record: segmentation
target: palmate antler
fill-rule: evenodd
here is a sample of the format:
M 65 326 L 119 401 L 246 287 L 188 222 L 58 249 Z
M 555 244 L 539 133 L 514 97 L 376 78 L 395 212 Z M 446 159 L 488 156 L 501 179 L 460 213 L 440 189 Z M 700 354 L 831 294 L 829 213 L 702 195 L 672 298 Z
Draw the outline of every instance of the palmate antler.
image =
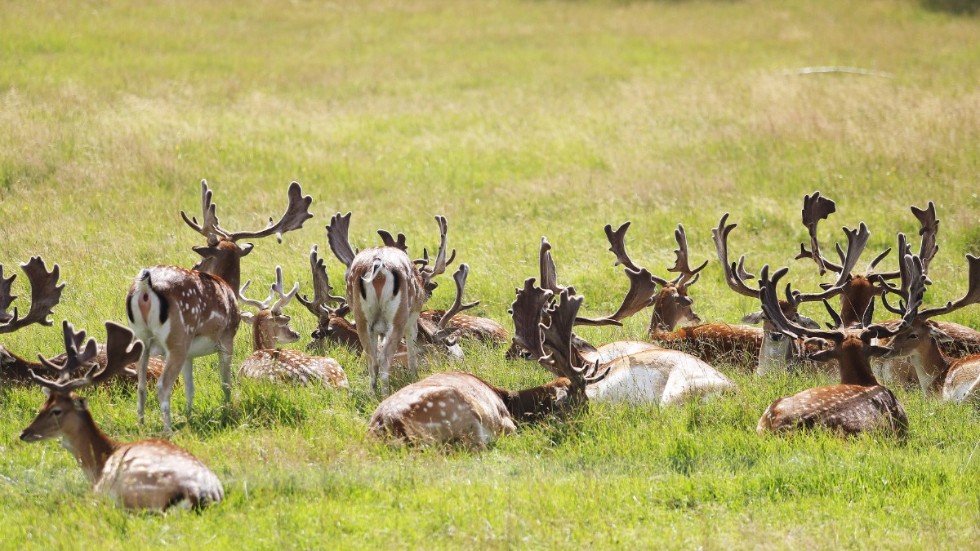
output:
M 298 301 L 323 324 L 328 321 L 330 315 L 341 315 L 340 310 L 348 308 L 345 297 L 331 295 L 332 289 L 323 259 L 318 256 L 318 249 L 315 244 L 310 251 L 310 261 L 313 283 L 313 300 L 304 295 L 297 296 Z M 338 308 L 331 308 L 328 304 L 338 304 Z
M 439 276 L 445 272 L 447 266 L 455 260 L 456 254 L 456 250 L 453 248 L 447 259 L 447 234 L 448 226 L 446 218 L 438 214 L 435 218 L 440 230 L 440 244 L 436 257 L 434 261 L 429 258 L 427 250 L 423 248 L 423 258 L 414 261 L 419 267 L 419 272 L 423 280 L 425 289 L 430 292 L 436 288 L 437 284 L 433 281 L 435 277 Z
M 760 298 L 760 290 L 749 287 L 745 282 L 755 277 L 744 269 L 745 255 L 741 255 L 737 263 L 729 263 L 728 236 L 738 225 L 734 223 L 726 224 L 730 213 L 725 213 L 720 219 L 718 227 L 712 230 L 717 256 L 724 269 L 725 279 L 730 289 L 741 295 L 756 299 Z
M 56 381 L 36 375 L 31 369 L 31 376 L 36 383 L 54 392 L 66 393 L 103 382 L 124 371 L 127 366 L 140 360 L 144 346 L 142 342 L 135 338 L 130 329 L 112 322 L 106 322 L 107 342 L 105 349 L 107 359 L 105 367 L 101 368 L 97 360 L 97 346 L 94 339 L 90 339 L 86 342 L 85 330 L 76 333 L 69 322 L 63 321 L 63 330 L 66 354 L 64 363 L 53 361 L 38 355 L 40 362 L 51 372 L 59 374 Z
M 304 222 L 314 216 L 309 210 L 313 197 L 303 195 L 300 183 L 293 181 L 287 190 L 288 201 L 287 209 L 278 222 L 274 222 L 271 217 L 265 228 L 257 231 L 250 231 L 230 232 L 220 227 L 216 212 L 216 205 L 213 201 L 213 194 L 206 181 L 202 179 L 202 220 L 199 224 L 196 218 L 188 216 L 185 212 L 181 210 L 181 216 L 187 225 L 207 238 L 209 245 L 213 247 L 223 240 L 234 242 L 242 239 L 259 238 L 274 235 L 280 243 L 283 233 L 301 228 Z
M 16 274 L 4 280 L 2 264 L 0 266 L 0 334 L 10 333 L 34 323 L 46 326 L 51 326 L 52 322 L 48 317 L 60 300 L 65 284 L 57 285 L 60 274 L 60 267 L 56 264 L 49 273 L 46 267 L 44 261 L 41 257 L 32 257 L 27 263 L 20 265 L 26 275 L 31 287 L 31 306 L 26 316 L 20 319 L 18 311 L 15 307 L 12 314 L 7 311 L 10 306 L 17 297 L 11 294 L 12 283 L 16 278 Z

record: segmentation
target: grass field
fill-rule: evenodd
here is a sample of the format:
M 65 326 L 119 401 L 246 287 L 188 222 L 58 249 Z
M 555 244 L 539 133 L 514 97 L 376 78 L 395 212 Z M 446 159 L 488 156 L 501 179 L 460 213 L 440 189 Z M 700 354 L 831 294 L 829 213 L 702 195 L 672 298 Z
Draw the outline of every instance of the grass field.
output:
M 633 220 L 628 244 L 636 260 L 664 276 L 673 259 L 673 228 L 686 224 L 693 262 L 714 257 L 709 230 L 727 210 L 739 224 L 730 245 L 756 269 L 763 263 L 792 266 L 789 278 L 805 288 L 820 282 L 811 263 L 791 260 L 806 234 L 798 219 L 803 194 L 817 189 L 838 201 L 838 212 L 821 231 L 824 244 L 863 219 L 873 231 L 869 250 L 892 245 L 896 232 L 917 230 L 908 205 L 936 201 L 942 225 L 927 303 L 936 304 L 961 295 L 966 283 L 964 253 L 980 254 L 980 19 L 907 1 L 421 2 L 207 2 L 1 2 L 0 21 L 0 261 L 9 272 L 35 254 L 60 265 L 67 287 L 51 328 L 35 326 L 4 337 L 3 345 L 26 356 L 58 353 L 63 317 L 101 337 L 103 320 L 124 321 L 124 292 L 141 267 L 160 263 L 191 266 L 201 238 L 180 222 L 180 208 L 199 216 L 199 180 L 212 183 L 224 227 L 250 230 L 283 211 L 286 184 L 297 179 L 314 198 L 314 219 L 282 241 L 261 240 L 243 263 L 243 277 L 267 283 L 277 263 L 309 293 L 308 250 L 314 242 L 326 249 L 324 226 L 333 212 L 353 210 L 351 241 L 361 247 L 376 244 L 375 228 L 406 232 L 413 252 L 438 244 L 434 213 L 449 217 L 449 242 L 472 268 L 467 297 L 483 301 L 479 311 L 511 326 L 506 310 L 523 278 L 536 274 L 538 239 L 545 234 L 553 244 L 561 280 L 585 295 L 587 313 L 611 313 L 627 283 L 608 252 L 601 226 Z M 95 497 L 70 455 L 53 443 L 25 444 L 17 438 L 43 400 L 37 389 L 0 389 L 0 546 L 5 548 L 242 547 L 258 548 L 555 547 L 975 548 L 980 538 L 980 411 L 896 389 L 912 423 L 906 441 L 870 436 L 846 440 L 820 432 L 783 438 L 757 437 L 754 424 L 774 398 L 832 380 L 824 375 L 755 377 L 721 365 L 742 388 L 738 396 L 673 408 L 596 406 L 569 422 L 527 427 L 485 452 L 391 448 L 366 436 L 366 422 L 377 403 L 358 358 L 337 349 L 354 387 L 350 394 L 236 381 L 231 407 L 223 407 L 214 356 L 197 361 L 195 413 L 189 422 L 179 413 L 174 440 L 207 462 L 225 483 L 226 501 L 200 514 L 133 515 Z M 124 440 L 160 436 L 162 428 L 153 392 L 145 427 L 136 424 L 135 393 L 118 387 L 87 391 L 95 418 L 109 434 Z M 429 365 L 426 370 L 466 369 L 503 386 L 518 388 L 549 380 L 542 368 L 502 359 L 503 349 L 471 345 L 463 365 Z M 728 291 L 715 261 L 691 293 L 703 319 L 735 321 L 758 306 Z M 642 336 L 648 320 L 642 314 L 619 329 L 584 329 L 581 334 L 596 343 Z M 890 75 L 797 74 L 816 66 L 858 66 Z M 296 303 L 290 310 L 301 334 L 309 335 L 316 322 Z M 951 320 L 980 328 L 980 307 L 949 315 Z M 250 331 L 244 326 L 237 341 L 236 362 L 247 356 Z M 431 304 L 449 305 L 452 285 L 442 285 Z M 330 259 L 330 276 L 339 283 L 343 266 Z M 821 307 L 805 312 L 825 321 Z

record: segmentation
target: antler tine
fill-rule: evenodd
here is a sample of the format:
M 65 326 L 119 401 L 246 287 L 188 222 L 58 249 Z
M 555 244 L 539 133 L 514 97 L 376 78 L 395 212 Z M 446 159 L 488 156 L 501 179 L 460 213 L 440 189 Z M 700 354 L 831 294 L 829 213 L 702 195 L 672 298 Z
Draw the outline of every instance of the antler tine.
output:
M 15 307 L 12 315 L 5 315 L 8 321 L 0 326 L 0 334 L 9 333 L 26 326 L 35 323 L 45 326 L 50 326 L 53 322 L 47 318 L 53 313 L 53 308 L 59 303 L 65 284 L 58 285 L 61 270 L 57 264 L 48 272 L 43 259 L 39 256 L 31 258 L 27 263 L 20 265 L 26 275 L 31 287 L 31 306 L 26 316 L 20 319 L 18 315 L 18 311 Z M 9 295 L 9 287 L 14 278 L 12 277 L 3 283 L 7 288 L 4 299 L 9 304 L 15 297 Z
M 423 268 L 420 270 L 427 289 L 433 289 L 436 287 L 431 283 L 435 277 L 444 273 L 447 266 L 453 262 L 456 256 L 456 249 L 452 250 L 447 260 L 447 238 L 448 224 L 446 218 L 440 214 L 435 217 L 440 230 L 440 246 L 435 260 L 431 267 L 428 267 L 429 261 L 427 251 L 424 250 L 424 259 L 421 261 Z
M 811 243 L 811 251 L 806 251 L 805 246 L 801 243 L 801 253 L 795 258 L 811 258 L 816 262 L 820 275 L 825 275 L 827 268 L 839 273 L 842 267 L 829 261 L 821 255 L 817 235 L 817 226 L 820 220 L 827 218 L 836 211 L 836 205 L 834 201 L 822 196 L 818 190 L 811 195 L 805 195 L 803 204 L 802 215 L 803 224 L 807 227 Z
M 656 290 L 658 283 L 655 278 L 646 268 L 636 271 L 626 268 L 624 272 L 630 280 L 630 287 L 620 307 L 611 315 L 598 320 L 593 320 L 585 318 L 576 318 L 575 325 L 621 325 L 621 321 L 641 311 L 654 303 L 656 296 Z
M 276 270 L 276 281 L 271 290 L 278 296 L 278 299 L 271 308 L 271 312 L 276 315 L 281 314 L 282 310 L 292 299 L 297 294 L 299 287 L 299 283 L 295 282 L 290 292 L 284 294 L 284 284 L 283 275 L 281 267 L 277 265 Z
M 545 358 L 539 358 L 539 362 L 547 369 L 558 377 L 566 377 L 576 386 L 583 387 L 604 377 L 609 368 L 599 373 L 599 362 L 576 364 L 581 361 L 576 353 L 572 344 L 573 328 L 577 313 L 583 302 L 583 297 L 579 295 L 572 295 L 570 289 L 565 289 L 559 295 L 558 303 L 548 310 L 551 324 L 543 328 L 545 345 L 550 352 Z
M 868 325 L 866 330 L 862 334 L 862 338 L 869 337 L 881 338 L 894 336 L 910 327 L 915 319 L 925 319 L 929 317 L 928 313 L 919 311 L 925 292 L 927 279 L 922 261 L 917 255 L 906 254 L 901 261 L 903 283 L 900 291 L 887 287 L 882 292 L 881 296 L 883 304 L 889 311 L 902 316 L 902 323 L 895 327 L 890 328 L 882 325 Z M 888 304 L 886 297 L 888 292 L 902 295 L 901 308 L 897 309 Z
M 774 273 L 772 279 L 769 278 L 769 266 L 765 265 L 762 270 L 759 281 L 760 291 L 760 299 L 763 311 L 768 321 L 780 332 L 792 338 L 813 337 L 831 340 L 839 344 L 844 339 L 844 333 L 840 331 L 827 331 L 810 329 L 799 325 L 787 319 L 779 305 L 778 294 L 778 282 L 789 270 L 785 267 L 778 270 Z
M 325 314 L 329 314 L 330 310 L 325 305 L 334 302 L 345 305 L 346 301 L 343 297 L 331 295 L 332 288 L 330 285 L 328 276 L 323 259 L 318 257 L 318 248 L 314 244 L 310 253 L 310 262 L 313 280 L 313 285 L 314 291 L 312 300 L 308 299 L 305 295 L 298 295 L 297 298 L 301 304 L 314 315 L 319 318 Z
M 674 252 L 676 256 L 675 265 L 667 271 L 681 274 L 673 281 L 677 285 L 681 285 L 692 284 L 697 278 L 697 274 L 707 266 L 708 260 L 704 261 L 698 268 L 691 270 L 689 263 L 688 246 L 685 229 L 682 224 L 678 224 L 675 234 L 675 239 L 679 247 Z
M 326 226 L 328 241 L 331 250 L 334 254 L 343 264 L 349 268 L 355 256 L 355 253 L 349 242 L 349 230 L 350 220 L 352 213 L 348 212 L 345 216 L 338 212 L 331 218 L 330 223 Z
M 843 229 L 848 241 L 848 247 L 845 255 L 838 243 L 836 249 L 842 262 L 842 269 L 835 285 L 844 285 L 866 246 L 871 233 L 863 221 L 856 230 L 852 230 L 845 227 Z
M 616 256 L 616 265 L 623 265 L 625 268 L 639 272 L 641 268 L 634 264 L 625 249 L 625 235 L 631 223 L 632 222 L 628 221 L 621 225 L 618 229 L 613 230 L 611 224 L 607 224 L 604 228 L 604 231 L 610 244 L 610 248 L 608 250 Z
M 462 297 L 469 272 L 469 264 L 463 263 L 458 268 L 453 277 L 456 287 L 456 295 L 453 303 L 451 307 L 442 317 L 437 324 L 440 329 L 445 329 L 448 325 L 450 320 L 458 313 L 464 310 L 470 309 L 478 305 L 480 301 L 464 304 L 462 302 Z
M 229 236 L 227 232 L 220 228 L 216 213 L 216 205 L 213 201 L 213 193 L 210 189 L 206 180 L 202 179 L 201 183 L 202 211 L 202 220 L 199 225 L 195 217 L 188 218 L 188 215 L 181 209 L 180 214 L 187 225 L 205 237 L 206 237 L 210 246 L 215 246 L 222 239 L 227 239 Z
M 66 356 L 63 364 L 54 362 L 38 354 L 39 361 L 46 369 L 58 374 L 58 381 L 53 381 L 36 376 L 32 371 L 32 377 L 41 384 L 53 390 L 66 391 L 85 385 L 74 384 L 74 386 L 68 387 L 78 370 L 87 367 L 91 370 L 98 352 L 96 343 L 94 339 L 86 339 L 86 332 L 82 330 L 76 333 L 73 327 L 66 319 L 62 325 Z M 41 383 L 42 380 L 49 384 Z
M 399 232 L 396 240 L 391 233 L 380 228 L 377 232 L 382 239 L 384 246 L 389 247 L 395 247 L 407 253 L 408 249 L 406 243 L 406 236 Z
M 242 303 L 253 307 L 260 311 L 269 309 L 273 299 L 274 299 L 274 291 L 275 289 L 274 284 L 270 289 L 269 297 L 263 301 L 247 298 L 245 294 L 252 281 L 248 279 L 239 291 L 238 301 Z
M 539 265 L 541 281 L 541 287 L 551 291 L 557 295 L 565 288 L 557 283 L 557 279 L 556 266 L 553 257 L 551 253 L 552 245 L 548 242 L 546 237 L 542 237 L 539 252 Z
M 744 269 L 745 255 L 741 256 L 737 264 L 728 262 L 728 237 L 731 231 L 738 226 L 734 223 L 726 224 L 730 213 L 725 213 L 721 218 L 717 228 L 711 229 L 718 259 L 724 269 L 726 282 L 731 290 L 742 295 L 757 299 L 760 297 L 760 292 L 749 287 L 744 282 L 754 277 Z
M 945 306 L 923 310 L 919 313 L 919 317 L 924 318 L 928 318 L 947 314 L 964 307 L 970 305 L 980 302 L 980 257 L 967 254 L 966 257 L 968 262 L 969 270 L 968 289 L 965 295 L 961 298 L 955 301 L 948 302 Z
M 553 295 L 552 291 L 534 286 L 535 278 L 527 278 L 522 289 L 516 289 L 516 298 L 510 309 L 515 328 L 514 342 L 528 351 L 534 359 L 545 357 L 543 347 L 543 338 L 540 323 L 546 306 Z
M 17 276 L 16 274 L 11 275 L 10 277 L 5 279 L 3 276 L 3 265 L 0 263 L 0 323 L 6 323 L 12 316 L 6 311 L 9 309 L 10 305 L 17 297 L 11 294 L 12 283 L 13 283 Z
M 227 238 L 234 242 L 241 239 L 258 238 L 275 235 L 278 242 L 282 242 L 282 234 L 291 231 L 300 229 L 305 221 L 313 217 L 309 209 L 312 202 L 312 197 L 303 195 L 300 184 L 294 181 L 290 185 L 287 192 L 288 202 L 287 209 L 278 222 L 273 222 L 271 216 L 266 227 L 258 231 L 229 232 Z
M 923 267 L 924 272 L 928 275 L 928 268 L 931 261 L 938 252 L 939 248 L 936 242 L 940 222 L 937 218 L 935 204 L 930 200 L 924 210 L 911 205 L 911 211 L 920 223 L 920 228 L 919 233 L 921 238 L 919 254 Z

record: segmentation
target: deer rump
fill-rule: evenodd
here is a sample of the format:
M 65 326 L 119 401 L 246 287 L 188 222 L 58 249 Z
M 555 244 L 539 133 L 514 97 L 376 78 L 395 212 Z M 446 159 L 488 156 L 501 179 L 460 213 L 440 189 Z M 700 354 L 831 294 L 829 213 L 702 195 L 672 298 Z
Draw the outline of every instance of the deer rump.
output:
M 706 397 L 737 389 L 735 384 L 704 361 L 684 352 L 667 349 L 648 349 L 620 356 L 602 365 L 610 370 L 604 379 L 586 387 L 586 393 L 590 401 L 614 403 L 625 402 L 637 404 L 650 403 L 663 406 L 675 404 L 692 397 Z

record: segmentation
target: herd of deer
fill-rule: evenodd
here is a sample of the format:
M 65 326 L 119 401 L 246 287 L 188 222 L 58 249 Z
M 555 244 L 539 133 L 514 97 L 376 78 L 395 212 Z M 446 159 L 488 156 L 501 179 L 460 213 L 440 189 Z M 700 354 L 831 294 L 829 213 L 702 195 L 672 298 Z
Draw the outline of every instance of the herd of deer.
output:
M 712 236 L 729 288 L 759 301 L 762 310 L 743 319 L 754 326 L 703 322 L 694 312 L 689 291 L 709 262 L 690 268 L 685 228 L 677 226 L 674 279 L 664 279 L 637 265 L 626 251 L 625 236 L 630 223 L 604 229 L 617 265 L 622 265 L 630 285 L 621 306 L 611 315 L 595 318 L 579 316 L 584 299 L 572 287 L 559 284 L 550 243 L 542 238 L 539 255 L 540 279 L 528 278 L 518 290 L 511 308 L 514 338 L 494 320 L 460 314 L 478 304 L 461 301 L 470 267 L 461 263 L 453 275 L 456 297 L 449 311 L 422 310 L 457 252 L 447 252 L 447 221 L 437 216 L 441 242 L 434 259 L 424 249 L 421 259 L 411 260 L 404 235 L 379 230 L 384 245 L 356 251 L 348 241 L 350 215 L 335 214 L 326 228 L 330 250 L 346 267 L 346 296 L 335 296 L 315 245 L 310 254 L 314 295 L 298 299 L 319 321 L 307 351 L 322 355 L 328 342 L 349 347 L 366 355 L 372 391 L 385 396 L 368 422 L 371 433 L 397 441 L 461 444 L 481 448 L 525 422 L 565 415 L 592 401 L 666 404 L 736 391 L 736 386 L 709 363 L 735 364 L 748 357 L 757 358 L 756 371 L 795 370 L 818 364 L 836 365 L 841 382 L 778 399 L 763 413 L 757 428 L 759 433 L 822 426 L 848 434 L 876 429 L 903 435 L 909 421 L 895 395 L 878 381 L 894 385 L 919 384 L 924 392 L 960 402 L 980 393 L 980 331 L 931 319 L 980 301 L 980 258 L 968 255 L 969 287 L 963 298 L 932 309 L 922 307 L 939 227 L 934 205 L 911 210 L 921 225 L 918 254 L 900 233 L 897 240 L 898 269 L 890 273 L 875 270 L 890 249 L 874 258 L 863 275 L 854 271 L 871 233 L 863 223 L 856 229 L 845 228 L 846 250 L 837 244 L 839 264 L 822 256 L 817 238 L 817 224 L 836 210 L 835 203 L 817 193 L 804 198 L 803 219 L 811 239 L 796 258 L 812 258 L 821 274 L 832 270 L 838 278 L 815 293 L 803 293 L 786 284 L 782 300 L 779 287 L 789 268 L 762 268 L 756 289 L 749 286 L 744 257 L 729 261 L 728 238 L 735 227 L 724 214 Z M 48 398 L 20 439 L 28 442 L 60 437 L 99 492 L 110 495 L 126 507 L 163 509 L 180 504 L 197 507 L 223 499 L 221 482 L 201 461 L 163 439 L 120 444 L 100 432 L 77 390 L 111 380 L 137 380 L 138 418 L 143 423 L 148 379 L 155 379 L 164 428 L 172 431 L 171 394 L 178 375 L 182 375 L 188 418 L 194 397 L 192 358 L 217 353 L 224 399 L 230 401 L 234 339 L 242 319 L 253 327 L 253 352 L 240 367 L 239 376 L 348 387 L 347 375 L 335 359 L 276 346 L 300 339 L 283 310 L 298 292 L 298 282 L 286 293 L 280 267 L 265 301 L 245 297 L 250 282 L 241 285 L 241 260 L 254 246 L 243 241 L 297 230 L 311 217 L 311 200 L 294 181 L 289 187 L 286 214 L 259 231 L 231 232 L 220 227 L 210 188 L 202 181 L 202 221 L 180 212 L 186 224 L 206 238 L 208 245 L 194 248 L 203 258 L 192 270 L 163 265 L 144 269 L 136 277 L 125 300 L 129 328 L 107 321 L 105 347 L 63 322 L 65 353 L 33 363 L 0 346 L 0 383 L 35 382 Z M 462 360 L 461 338 L 510 345 L 506 356 L 534 361 L 556 377 L 549 384 L 522 390 L 505 390 L 466 372 L 437 373 L 390 393 L 390 371 L 394 364 L 416 379 L 419 353 Z M 23 318 L 11 307 L 14 276 L 5 279 L 0 265 L 0 335 L 34 324 L 47 325 L 63 289 L 57 264 L 49 271 L 40 257 L 21 265 L 31 287 L 31 308 Z M 575 325 L 614 325 L 652 305 L 649 341 L 618 341 L 596 347 L 574 334 Z M 832 320 L 827 330 L 797 312 L 801 303 L 822 300 Z M 880 295 L 884 307 L 899 318 L 873 324 L 874 298 Z M 827 300 L 840 295 L 839 314 Z M 886 299 L 897 295 L 897 307 Z

